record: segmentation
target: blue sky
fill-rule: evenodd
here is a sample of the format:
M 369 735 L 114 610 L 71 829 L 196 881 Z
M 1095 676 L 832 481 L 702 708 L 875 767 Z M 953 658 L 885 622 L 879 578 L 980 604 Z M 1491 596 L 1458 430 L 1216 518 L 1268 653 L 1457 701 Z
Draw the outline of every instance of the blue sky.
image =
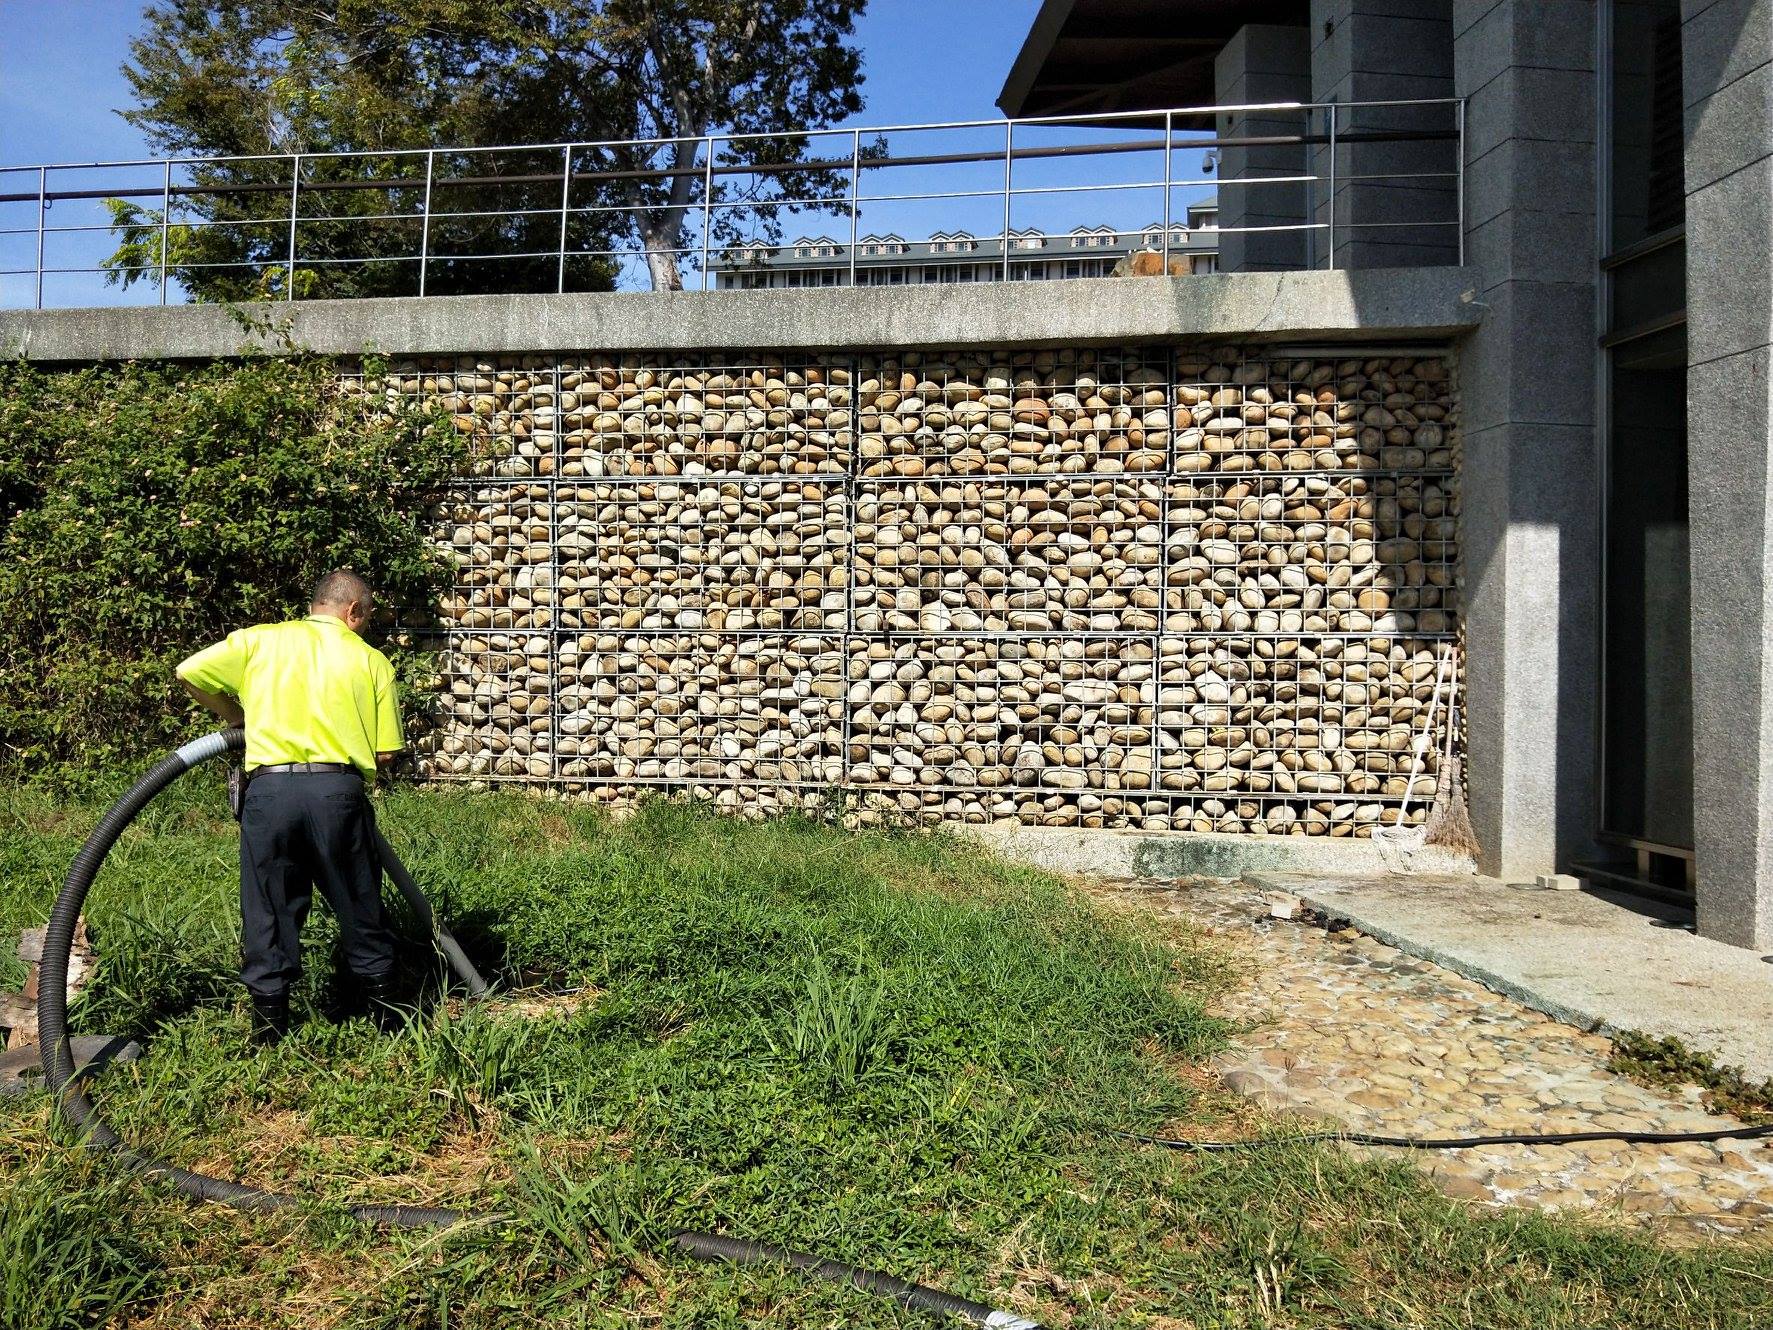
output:
M 0 166 L 152 157 L 138 132 L 115 112 L 131 102 L 120 68 L 142 12 L 135 0 L 0 0 Z M 848 123 L 863 126 L 997 118 L 995 100 L 1040 0 L 874 0 L 856 32 L 865 60 L 864 111 Z M 922 238 L 935 229 L 965 228 L 979 234 L 996 234 L 1003 224 L 1001 165 L 985 164 L 865 173 L 864 194 L 977 191 L 982 197 L 865 204 L 859 229 Z M 1011 225 L 1061 229 L 1104 222 L 1131 230 L 1162 215 L 1162 189 L 1145 188 L 1085 196 L 1065 192 L 1016 198 Z M 1161 153 L 1016 164 L 1016 186 L 1060 188 L 1085 180 L 1139 182 L 1163 178 Z M 1001 128 L 894 136 L 894 153 L 934 153 L 1002 149 Z M 141 287 L 126 295 L 89 276 L 49 278 L 68 287 L 66 294 L 46 289 L 47 303 L 109 303 L 142 299 Z M 107 239 L 102 233 L 52 238 L 47 263 L 93 263 L 95 256 L 72 257 L 77 243 L 83 255 Z M 32 263 L 35 234 L 0 235 L 0 269 Z M 1026 132 L 1016 143 L 1031 146 L 1101 140 L 1101 131 L 1055 129 Z M 848 219 L 816 216 L 787 223 L 791 234 L 801 230 L 847 239 Z M 28 205 L 0 205 L 0 227 L 35 231 L 35 200 Z M 63 203 L 54 208 L 56 222 L 101 222 L 97 206 Z M 0 306 L 20 303 L 30 277 L 0 277 Z M 36 188 L 36 173 L 0 173 L 0 193 Z M 1179 153 L 1173 166 L 1178 176 L 1199 167 L 1192 154 Z M 1177 191 L 1174 211 L 1207 191 Z M 848 152 L 848 141 L 838 137 L 815 150 Z M 72 172 L 51 184 L 72 185 Z
M 0 0 L 5 40 L 0 42 L 0 165 L 105 160 L 149 155 L 138 133 L 113 112 L 129 104 L 129 90 L 119 71 L 129 40 L 139 26 L 140 6 L 128 0 Z M 1039 5 L 1038 0 L 875 0 L 858 26 L 858 39 L 865 55 L 867 109 L 856 124 L 944 121 L 999 116 L 994 99 Z

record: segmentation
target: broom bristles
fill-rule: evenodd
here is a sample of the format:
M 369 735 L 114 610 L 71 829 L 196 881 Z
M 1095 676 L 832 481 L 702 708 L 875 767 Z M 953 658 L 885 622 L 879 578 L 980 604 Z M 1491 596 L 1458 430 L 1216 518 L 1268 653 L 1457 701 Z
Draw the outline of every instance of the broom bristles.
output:
M 1468 814 L 1461 770 L 1461 759 L 1456 754 L 1443 761 L 1435 798 L 1426 820 L 1424 843 L 1444 848 L 1475 858 L 1479 848 Z

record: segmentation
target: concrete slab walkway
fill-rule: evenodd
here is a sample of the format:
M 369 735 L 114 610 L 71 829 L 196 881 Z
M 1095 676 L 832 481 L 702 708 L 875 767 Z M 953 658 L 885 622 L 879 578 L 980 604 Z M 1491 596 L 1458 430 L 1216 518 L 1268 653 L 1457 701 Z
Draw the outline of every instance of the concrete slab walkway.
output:
M 1130 906 L 1152 909 L 1207 929 L 1246 963 L 1247 978 L 1219 1008 L 1244 1028 L 1216 1065 L 1225 1085 L 1271 1110 L 1307 1115 L 1313 1124 L 1381 1134 L 1436 1136 L 1595 1130 L 1697 1131 L 1741 1123 L 1707 1111 L 1696 1088 L 1678 1092 L 1640 1085 L 1609 1069 L 1610 1039 L 1549 1019 L 1520 1002 L 1357 932 L 1267 919 L 1265 893 L 1247 884 L 1205 881 L 1181 885 L 1160 878 L 1092 882 L 1092 889 Z M 1656 1146 L 1620 1142 L 1488 1147 L 1443 1152 L 1372 1151 L 1409 1158 L 1450 1196 L 1479 1203 L 1542 1209 L 1649 1226 L 1673 1238 L 1766 1237 L 1773 1214 L 1773 1146 L 1763 1139 Z
M 1243 875 L 1253 889 L 1289 894 L 1413 956 L 1434 962 L 1567 1023 L 1604 1033 L 1637 1031 L 1659 1038 L 1674 1037 L 1759 1081 L 1773 1078 L 1773 967 L 1754 952 L 1695 936 L 1614 893 L 1544 891 L 1473 876 L 1324 875 L 1258 871 Z

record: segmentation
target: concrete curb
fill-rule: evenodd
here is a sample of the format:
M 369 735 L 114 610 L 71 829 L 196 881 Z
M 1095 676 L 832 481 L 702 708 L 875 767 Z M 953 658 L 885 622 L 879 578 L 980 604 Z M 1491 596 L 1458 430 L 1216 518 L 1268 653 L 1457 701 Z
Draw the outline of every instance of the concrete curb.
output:
M 1196 832 L 1158 832 L 1040 827 L 1011 824 L 954 827 L 1003 856 L 1056 872 L 1109 877 L 1144 877 L 1166 879 L 1205 877 L 1230 878 L 1261 871 L 1337 874 L 1386 874 L 1390 872 L 1378 845 L 1369 839 L 1295 836 L 1262 837 Z M 1431 846 L 1411 855 L 1419 871 L 1448 875 L 1475 873 L 1471 859 Z

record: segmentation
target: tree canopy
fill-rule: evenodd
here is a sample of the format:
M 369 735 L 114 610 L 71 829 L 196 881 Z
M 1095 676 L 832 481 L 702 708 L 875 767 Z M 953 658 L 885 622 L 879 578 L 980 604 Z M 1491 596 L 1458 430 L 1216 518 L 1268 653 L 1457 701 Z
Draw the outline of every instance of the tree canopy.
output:
M 806 133 L 860 110 L 861 57 L 849 40 L 867 0 L 165 0 L 150 4 L 124 70 L 138 105 L 124 113 L 161 152 L 238 158 L 182 168 L 164 234 L 160 207 L 116 201 L 111 208 L 125 240 L 110 263 L 116 281 L 153 279 L 164 242 L 172 275 L 198 299 L 414 293 L 423 249 L 427 292 L 607 289 L 628 264 L 663 289 L 683 284 L 682 250 L 700 247 L 707 134 L 761 135 L 717 140 L 708 235 L 717 246 L 780 239 L 781 199 L 830 199 L 848 186 L 848 152 L 837 169 L 779 170 L 807 158 Z M 290 193 L 301 200 L 295 264 L 288 262 Z M 358 157 L 303 158 L 298 190 L 288 154 L 361 153 Z M 565 201 L 567 263 L 558 264 Z M 420 221 L 429 191 L 432 221 Z

